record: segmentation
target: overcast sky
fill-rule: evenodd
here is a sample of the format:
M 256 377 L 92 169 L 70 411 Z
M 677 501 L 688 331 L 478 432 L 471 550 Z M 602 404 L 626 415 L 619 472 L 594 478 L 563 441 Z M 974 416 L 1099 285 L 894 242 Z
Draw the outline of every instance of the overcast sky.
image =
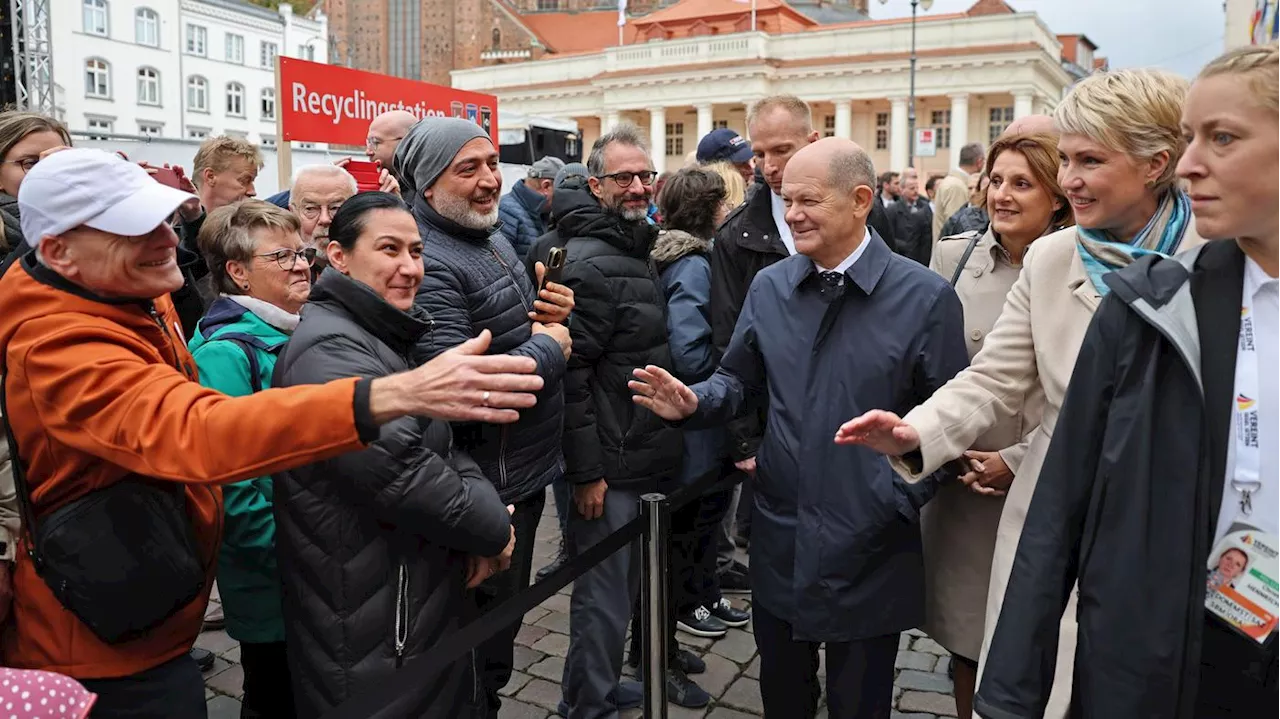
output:
M 1015 11 L 1035 11 L 1056 34 L 1085 34 L 1099 46 L 1098 54 L 1108 56 L 1112 68 L 1159 66 L 1192 78 L 1208 62 L 1223 51 L 1224 19 L 1223 0 L 1005 0 Z M 910 16 L 910 0 L 888 0 L 887 4 L 870 0 L 870 13 L 873 18 Z M 975 0 L 936 0 L 928 14 L 962 12 L 974 4 Z

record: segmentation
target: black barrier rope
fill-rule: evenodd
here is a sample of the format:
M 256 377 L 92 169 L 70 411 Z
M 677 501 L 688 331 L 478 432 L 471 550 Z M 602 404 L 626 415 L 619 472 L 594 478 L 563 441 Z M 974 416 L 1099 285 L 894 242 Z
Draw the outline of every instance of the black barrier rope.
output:
M 398 670 L 389 682 L 350 698 L 337 707 L 323 715 L 322 719 L 364 719 L 376 715 L 397 699 L 436 677 L 458 660 L 505 627 L 510 626 L 561 589 L 645 533 L 645 518 L 642 514 L 588 549 L 581 552 L 545 578 L 512 597 L 430 648 L 422 655 L 410 661 Z M 667 499 L 668 511 L 676 511 L 723 480 L 719 474 L 710 474 L 699 481 L 682 488 Z

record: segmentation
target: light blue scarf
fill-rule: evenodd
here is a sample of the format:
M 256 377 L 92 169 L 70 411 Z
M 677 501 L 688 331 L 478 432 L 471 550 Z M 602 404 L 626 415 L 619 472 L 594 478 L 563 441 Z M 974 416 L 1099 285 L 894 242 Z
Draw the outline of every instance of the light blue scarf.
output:
M 1089 278 L 1099 293 L 1105 297 L 1110 289 L 1102 280 L 1102 276 L 1126 266 L 1144 255 L 1155 254 L 1165 257 L 1172 255 L 1181 242 L 1192 216 L 1189 198 L 1180 190 L 1175 188 L 1165 193 L 1150 221 L 1130 242 L 1117 241 L 1106 231 L 1077 227 L 1078 242 L 1077 247 Z

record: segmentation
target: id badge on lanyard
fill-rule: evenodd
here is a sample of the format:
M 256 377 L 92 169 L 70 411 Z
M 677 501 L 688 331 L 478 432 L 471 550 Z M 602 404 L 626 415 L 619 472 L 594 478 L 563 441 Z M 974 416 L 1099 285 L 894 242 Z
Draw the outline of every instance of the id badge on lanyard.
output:
M 1277 582 L 1277 544 L 1275 536 L 1243 522 L 1236 522 L 1215 546 L 1207 563 L 1205 608 L 1236 633 L 1260 645 L 1265 644 L 1274 635 L 1280 611 L 1280 594 Z
M 1245 291 L 1241 317 L 1233 412 L 1234 430 L 1234 474 L 1229 483 L 1233 493 L 1223 498 L 1224 502 L 1237 501 L 1239 506 L 1235 519 L 1224 537 L 1216 543 L 1207 561 L 1205 608 L 1237 633 L 1260 645 L 1268 642 L 1275 632 L 1280 611 L 1280 585 L 1277 570 L 1280 542 L 1274 533 L 1266 531 L 1251 520 L 1254 498 L 1264 487 L 1260 476 L 1258 356 L 1254 333 L 1253 292 Z M 1275 502 L 1275 496 L 1264 496 L 1262 501 Z

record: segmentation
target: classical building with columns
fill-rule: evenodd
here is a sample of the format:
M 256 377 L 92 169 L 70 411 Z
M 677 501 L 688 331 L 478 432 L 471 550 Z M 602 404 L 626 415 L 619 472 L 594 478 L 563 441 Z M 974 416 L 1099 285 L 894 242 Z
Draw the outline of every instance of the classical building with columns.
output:
M 685 0 L 627 21 L 620 46 L 617 38 L 598 38 L 600 46 L 524 61 L 452 71 L 453 86 L 497 95 L 501 111 L 571 119 L 580 124 L 585 148 L 605 129 L 625 119 L 649 130 L 658 171 L 679 167 L 704 134 L 722 126 L 745 134 L 745 112 L 753 101 L 776 92 L 796 94 L 810 103 L 819 133 L 851 138 L 871 152 L 878 171 L 908 165 L 909 64 L 912 30 L 911 19 L 871 19 L 859 12 L 852 21 L 822 23 L 779 0 L 757 0 L 754 31 L 749 24 L 749 4 L 732 0 Z M 1056 35 L 1035 12 L 1017 12 L 1004 0 L 978 0 L 966 13 L 920 14 L 915 30 L 918 62 L 915 80 L 916 127 L 936 129 L 937 155 L 914 159 L 923 175 L 957 166 L 960 147 L 968 142 L 990 143 L 1015 117 L 1050 111 L 1074 82 L 1106 61 L 1093 56 L 1094 46 L 1080 35 Z M 555 33 L 569 37 L 574 16 L 563 14 Z M 573 38 L 578 47 L 592 44 L 580 35 Z M 539 27 L 534 14 L 527 14 L 529 27 Z M 581 30 L 601 33 L 600 22 Z

